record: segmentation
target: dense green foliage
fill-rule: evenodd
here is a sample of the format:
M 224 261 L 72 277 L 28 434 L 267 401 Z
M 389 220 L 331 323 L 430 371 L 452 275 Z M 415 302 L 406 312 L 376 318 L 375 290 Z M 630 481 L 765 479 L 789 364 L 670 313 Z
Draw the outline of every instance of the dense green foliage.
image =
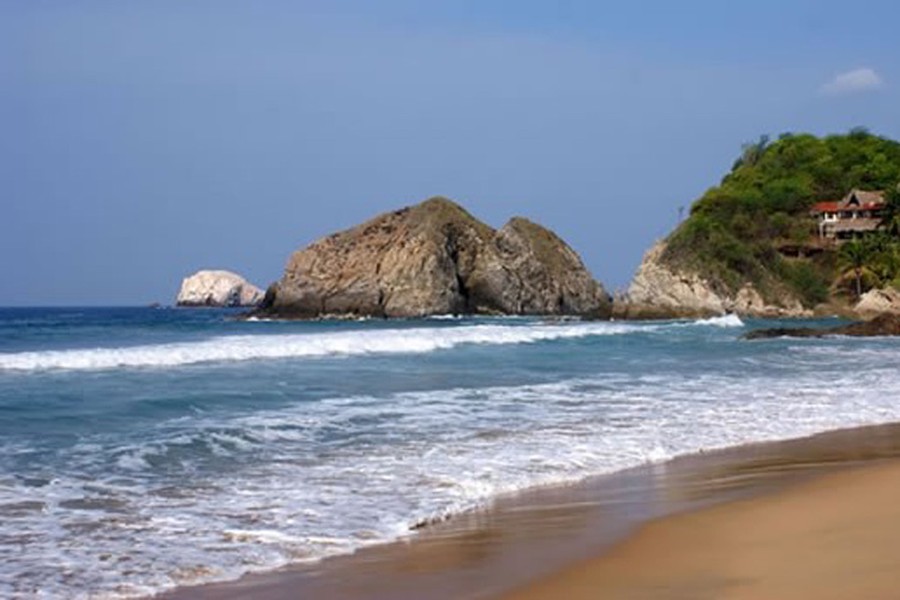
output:
M 696 269 L 705 274 L 715 284 L 733 292 L 749 281 L 766 297 L 791 292 L 810 306 L 827 299 L 829 291 L 844 272 L 846 261 L 838 260 L 834 250 L 812 253 L 814 258 L 804 258 L 804 247 L 815 241 L 815 223 L 808 210 L 817 201 L 842 199 L 851 189 L 890 190 L 892 228 L 878 236 L 877 253 L 874 241 L 866 240 L 866 264 L 878 254 L 883 267 L 879 275 L 869 269 L 880 284 L 900 277 L 900 268 L 888 268 L 900 247 L 900 194 L 896 190 L 900 177 L 900 143 L 858 129 L 844 135 L 834 135 L 820 138 L 807 134 L 784 134 L 772 144 L 765 135 L 757 142 L 745 145 L 731 172 L 693 204 L 690 216 L 670 237 L 664 259 L 672 264 Z M 778 250 L 791 247 L 802 256 L 790 258 Z

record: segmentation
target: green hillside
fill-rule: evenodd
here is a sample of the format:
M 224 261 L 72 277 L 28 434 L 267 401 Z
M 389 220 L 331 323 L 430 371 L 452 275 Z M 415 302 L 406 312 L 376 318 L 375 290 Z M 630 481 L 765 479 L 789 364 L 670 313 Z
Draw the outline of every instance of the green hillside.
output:
M 754 285 L 768 302 L 786 294 L 796 295 L 807 307 L 856 290 L 847 282 L 848 273 L 859 275 L 863 288 L 900 282 L 900 237 L 896 226 L 838 246 L 818 241 L 816 222 L 808 213 L 814 202 L 840 200 L 852 189 L 887 191 L 890 218 L 898 213 L 900 173 L 900 143 L 859 130 L 820 138 L 807 134 L 783 134 L 773 143 L 764 135 L 758 142 L 745 145 L 730 173 L 692 205 L 690 215 L 670 236 L 663 260 L 670 265 L 700 272 L 722 291 L 734 292 L 748 282 Z

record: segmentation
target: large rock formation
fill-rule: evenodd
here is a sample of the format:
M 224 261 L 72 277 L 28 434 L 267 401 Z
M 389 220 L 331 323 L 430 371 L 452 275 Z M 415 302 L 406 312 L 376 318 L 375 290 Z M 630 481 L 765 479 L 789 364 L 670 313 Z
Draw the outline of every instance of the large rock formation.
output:
M 221 270 L 201 270 L 183 280 L 176 302 L 177 306 L 207 306 L 230 307 L 240 306 L 244 307 L 257 306 L 263 298 L 263 292 L 240 276 L 232 272 Z
M 575 315 L 593 318 L 608 318 L 611 301 L 601 285 L 592 278 L 576 253 L 552 232 L 523 218 L 513 218 L 497 232 L 473 217 L 458 205 L 444 198 L 433 198 L 422 203 L 379 216 L 357 227 L 328 236 L 291 255 L 282 279 L 269 288 L 259 314 L 288 318 L 309 318 L 332 316 L 416 317 L 441 314 Z
M 812 312 L 804 308 L 798 299 L 787 293 L 781 294 L 776 303 L 766 302 L 758 291 L 749 282 L 734 292 L 694 271 L 673 267 L 664 261 L 666 241 L 659 241 L 647 252 L 626 294 L 615 308 L 615 316 L 625 318 L 692 318 L 722 315 L 727 313 L 763 317 L 800 317 L 811 316 Z

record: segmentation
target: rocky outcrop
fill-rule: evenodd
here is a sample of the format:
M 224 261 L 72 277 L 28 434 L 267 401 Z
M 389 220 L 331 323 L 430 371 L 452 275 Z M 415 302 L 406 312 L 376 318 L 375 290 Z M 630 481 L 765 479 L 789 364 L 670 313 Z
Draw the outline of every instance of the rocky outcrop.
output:
M 328 236 L 291 255 L 281 280 L 270 287 L 258 314 L 286 318 L 311 318 L 333 316 L 415 317 L 444 314 L 578 315 L 590 318 L 608 318 L 611 301 L 601 285 L 593 279 L 576 253 L 554 233 L 523 218 L 514 218 L 497 231 L 474 218 L 458 205 L 444 198 L 433 198 L 422 203 L 379 216 L 357 227 Z
M 854 307 L 854 311 L 861 316 L 865 318 L 869 318 L 880 314 L 887 313 L 900 314 L 900 291 L 893 288 L 888 287 L 881 289 L 874 289 L 865 293 Z
M 777 304 L 767 303 L 757 289 L 747 283 L 735 293 L 696 272 L 672 267 L 663 260 L 666 247 L 664 240 L 655 244 L 646 254 L 624 297 L 616 303 L 615 316 L 623 318 L 697 318 L 735 313 L 748 316 L 771 317 L 803 317 L 812 315 L 795 297 L 784 293 Z
M 900 314 L 886 313 L 867 321 L 857 322 L 842 326 L 826 328 L 778 328 L 754 330 L 744 335 L 744 339 L 763 339 L 781 337 L 819 337 L 840 335 L 844 336 L 861 337 L 884 336 L 895 336 L 900 335 Z
M 232 272 L 221 270 L 201 270 L 183 280 L 175 303 L 179 306 L 249 307 L 258 305 L 264 299 L 262 290 L 249 283 L 242 277 Z

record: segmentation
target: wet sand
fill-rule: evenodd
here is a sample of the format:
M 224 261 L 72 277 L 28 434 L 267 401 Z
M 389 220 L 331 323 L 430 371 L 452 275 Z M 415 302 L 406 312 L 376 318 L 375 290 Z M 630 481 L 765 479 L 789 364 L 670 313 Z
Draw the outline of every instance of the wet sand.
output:
M 653 522 L 605 555 L 581 563 L 543 581 L 504 596 L 505 600 L 571 599 L 692 599 L 715 598 L 740 600 L 797 599 L 888 599 L 900 597 L 900 459 L 892 459 L 890 463 L 828 475 L 777 493 L 666 518 Z
M 877 496 L 894 497 L 893 505 L 900 507 L 900 424 L 837 431 L 799 440 L 744 446 L 645 466 L 567 486 L 539 489 L 497 500 L 490 508 L 472 512 L 419 530 L 407 540 L 362 550 L 355 554 L 271 573 L 247 576 L 236 582 L 180 588 L 162 597 L 172 600 L 254 598 L 276 600 L 302 598 L 429 600 L 499 598 L 530 600 L 540 598 L 749 598 L 804 597 L 791 591 L 748 587 L 767 567 L 766 556 L 780 556 L 780 563 L 817 565 L 818 557 L 810 551 L 820 543 L 801 545 L 820 524 L 814 517 L 826 514 L 835 519 L 820 527 L 845 526 L 841 519 L 868 518 L 870 526 L 885 518 L 898 526 L 892 537 L 900 540 L 900 512 L 889 516 L 890 502 L 869 505 Z M 835 541 L 850 548 L 869 544 L 853 537 L 864 533 L 843 532 Z M 882 563 L 854 561 L 861 580 Z M 847 486 L 867 490 L 865 495 L 830 497 Z M 900 557 L 900 547 L 877 546 L 894 557 Z M 771 511 L 786 502 L 794 507 L 787 513 Z M 774 547 L 784 547 L 789 554 L 771 553 Z M 765 530 L 754 525 L 755 521 L 771 523 Z M 785 520 L 797 529 L 776 527 Z M 711 561 L 707 545 L 717 549 Z M 728 554 L 745 550 L 759 555 Z

